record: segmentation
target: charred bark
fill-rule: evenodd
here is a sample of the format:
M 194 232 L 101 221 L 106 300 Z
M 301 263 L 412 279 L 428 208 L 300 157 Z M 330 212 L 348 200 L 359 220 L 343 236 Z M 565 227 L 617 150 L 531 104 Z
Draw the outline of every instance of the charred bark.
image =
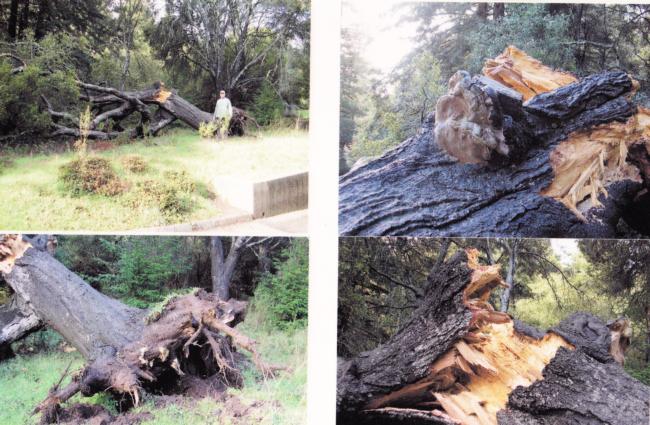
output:
M 237 361 L 236 347 L 252 352 L 252 361 L 266 378 L 281 368 L 264 363 L 257 351 L 255 342 L 233 328 L 245 318 L 246 302 L 234 300 L 226 302 L 213 295 L 200 290 L 191 295 L 173 298 L 158 312 L 149 312 L 127 306 L 98 292 L 47 253 L 34 248 L 20 237 L 5 235 L 0 237 L 0 269 L 6 282 L 25 303 L 26 307 L 45 324 L 58 332 L 85 357 L 88 363 L 80 373 L 75 374 L 71 383 L 64 388 L 54 387 L 44 401 L 36 407 L 35 412 L 41 412 L 43 422 L 51 423 L 56 421 L 61 409 L 60 405 L 79 392 L 86 397 L 101 392 L 109 392 L 128 405 L 138 405 L 141 391 L 169 391 L 179 387 L 181 381 L 187 377 L 214 379 L 222 386 L 241 386 L 243 382 Z
M 621 366 L 622 356 L 629 343 L 630 329 L 628 320 L 621 319 L 608 324 L 586 313 L 577 313 L 545 333 L 511 319 L 508 315 L 494 311 L 487 301 L 493 288 L 502 284 L 498 265 L 485 266 L 477 264 L 478 250 L 457 253 L 431 277 L 420 306 L 398 332 L 385 343 L 352 359 L 338 361 L 337 416 L 339 424 L 373 423 L 444 424 L 545 424 L 558 423 L 630 425 L 647 422 L 649 418 L 650 388 L 630 377 Z
M 467 73 L 459 72 L 450 79 L 449 93 L 439 100 L 435 115 L 431 114 L 419 133 L 376 159 L 353 170 L 340 178 L 339 232 L 344 235 L 471 236 L 605 237 L 628 236 L 621 228 L 621 219 L 648 214 L 636 199 L 645 186 L 634 163 L 645 162 L 645 152 L 627 156 L 628 146 L 647 144 L 649 130 L 648 111 L 638 109 L 630 100 L 637 84 L 624 72 L 606 72 L 571 83 L 571 76 L 543 69 L 552 75 L 542 86 L 512 77 L 499 66 L 484 72 L 515 87 L 522 87 L 519 92 L 487 76 L 470 77 Z M 528 58 L 527 67 L 544 67 L 538 62 Z M 647 236 L 646 229 L 634 227 L 636 231 Z M 525 102 L 523 93 L 530 93 L 531 99 Z

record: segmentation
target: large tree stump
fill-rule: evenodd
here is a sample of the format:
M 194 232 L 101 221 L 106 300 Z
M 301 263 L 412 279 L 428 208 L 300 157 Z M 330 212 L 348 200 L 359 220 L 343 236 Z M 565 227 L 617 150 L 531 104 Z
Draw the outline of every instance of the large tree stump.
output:
M 605 72 L 535 95 L 525 102 L 517 84 L 507 87 L 488 76 L 501 75 L 500 81 L 508 81 L 504 72 L 472 77 L 462 70 L 449 79 L 449 93 L 439 99 L 435 115 L 431 115 L 417 134 L 378 158 L 341 176 L 339 219 L 341 235 L 468 236 L 606 237 L 650 234 L 644 219 L 648 213 L 648 183 L 643 181 L 639 164 L 650 164 L 650 111 L 637 108 L 630 100 L 638 85 L 632 78 L 623 72 Z M 529 81 L 530 86 L 541 91 L 540 87 Z
M 650 388 L 627 375 L 621 365 L 631 332 L 628 320 L 620 319 L 608 324 L 586 313 L 576 313 L 545 334 L 510 318 L 507 314 L 496 312 L 488 302 L 491 289 L 504 284 L 497 265 L 484 266 L 477 263 L 478 251 L 459 252 L 431 276 L 420 306 L 398 332 L 385 343 L 352 359 L 340 360 L 338 371 L 337 406 L 338 424 L 372 423 L 447 424 L 469 425 L 525 423 L 536 424 L 556 423 L 611 424 L 631 425 L 647 422 L 650 417 Z
M 111 393 L 128 405 L 139 405 L 141 391 L 165 392 L 178 387 L 181 381 L 190 377 L 217 379 L 223 387 L 243 385 L 235 346 L 253 353 L 252 361 L 266 378 L 270 376 L 280 367 L 265 364 L 257 351 L 255 342 L 233 328 L 244 319 L 247 303 L 233 299 L 225 302 L 213 294 L 200 290 L 190 295 L 173 298 L 159 311 L 151 312 L 130 307 L 98 292 L 46 252 L 33 248 L 30 243 L 15 235 L 0 235 L 0 270 L 7 283 L 27 308 L 45 324 L 58 332 L 81 353 L 88 363 L 80 373 L 75 374 L 71 383 L 64 388 L 54 388 L 46 399 L 36 407 L 35 412 L 43 412 L 42 421 L 50 423 L 56 421 L 60 411 L 60 405 L 77 393 L 87 396 L 106 391 Z

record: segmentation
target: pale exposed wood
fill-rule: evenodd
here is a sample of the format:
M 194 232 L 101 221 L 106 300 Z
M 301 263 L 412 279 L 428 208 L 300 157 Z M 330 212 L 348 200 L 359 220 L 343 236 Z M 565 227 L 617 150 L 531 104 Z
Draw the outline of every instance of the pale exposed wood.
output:
M 0 273 L 10 273 L 16 261 L 23 256 L 24 252 L 31 247 L 31 244 L 23 240 L 22 236 L 14 234 L 7 234 L 3 235 L 0 235 Z
M 541 93 L 547 92 L 578 81 L 576 77 L 569 73 L 560 71 L 554 70 L 531 57 L 521 50 L 513 46 L 508 46 L 502 54 L 493 59 L 488 59 L 482 71 L 484 75 L 495 80 L 517 91 L 522 94 L 525 101 Z
M 639 112 L 624 123 L 614 122 L 600 125 L 590 130 L 574 132 L 551 152 L 550 158 L 554 174 L 553 182 L 541 194 L 557 199 L 573 211 L 576 215 L 584 220 L 580 204 L 588 198 L 590 202 L 582 207 L 600 206 L 598 197 L 601 193 L 607 195 L 606 186 L 614 182 L 625 179 L 641 182 L 640 170 L 626 161 L 630 145 L 643 144 L 650 148 L 650 109 L 639 108 Z

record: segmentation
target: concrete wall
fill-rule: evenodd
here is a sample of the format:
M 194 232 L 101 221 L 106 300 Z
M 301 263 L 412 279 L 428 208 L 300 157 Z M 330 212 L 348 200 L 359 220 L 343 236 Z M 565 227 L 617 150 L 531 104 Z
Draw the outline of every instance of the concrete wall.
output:
M 308 205 L 308 172 L 296 174 L 258 182 L 243 181 L 232 177 L 214 179 L 214 186 L 221 200 L 241 210 L 249 213 L 255 218 L 268 217 L 289 212 L 306 209 Z
M 298 210 L 306 209 L 308 206 L 308 172 L 302 173 L 261 182 L 253 183 L 253 218 L 267 217 Z

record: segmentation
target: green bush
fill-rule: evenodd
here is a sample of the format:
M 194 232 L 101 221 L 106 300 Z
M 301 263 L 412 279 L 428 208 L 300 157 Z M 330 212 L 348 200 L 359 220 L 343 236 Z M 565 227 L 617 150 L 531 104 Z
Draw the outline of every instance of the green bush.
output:
M 12 348 L 18 353 L 24 354 L 50 352 L 57 351 L 65 341 L 61 335 L 55 331 L 49 328 L 44 329 L 29 335 L 23 339 L 13 344 Z
M 631 376 L 647 385 L 650 385 L 650 366 L 647 367 L 642 369 L 638 369 L 626 368 L 627 371 Z
M 55 110 L 67 110 L 77 102 L 79 91 L 75 81 L 75 74 L 66 67 L 72 62 L 68 45 L 69 38 L 49 35 L 38 44 L 28 38 L 16 46 L 18 55 L 29 62 L 22 72 L 14 74 L 12 70 L 15 64 L 8 58 L 0 58 L 0 135 L 22 135 L 17 142 L 30 143 L 40 141 L 50 130 L 51 118 L 43 106 L 41 95 L 45 96 L 51 103 Z
M 199 135 L 203 138 L 209 138 L 214 137 L 215 134 L 217 130 L 217 126 L 216 126 L 215 122 L 201 122 L 198 129 Z
M 135 207 L 143 205 L 152 205 L 157 207 L 161 212 L 165 218 L 171 221 L 190 213 L 194 207 L 192 195 L 196 190 L 196 184 L 185 171 L 169 171 L 164 173 L 162 180 L 147 180 L 142 182 L 138 182 L 135 189 L 126 200 L 127 205 Z
M 268 320 L 275 326 L 281 329 L 294 326 L 306 326 L 308 307 L 308 242 L 303 239 L 295 239 L 290 247 L 284 250 L 275 264 L 277 273 L 264 275 L 255 293 L 255 308 L 268 311 Z
M 133 173 L 141 173 L 147 170 L 148 166 L 145 160 L 142 156 L 138 155 L 127 155 L 121 159 L 121 163 L 125 169 Z
M 259 124 L 265 126 L 281 119 L 283 115 L 284 103 L 273 88 L 270 83 L 264 82 L 258 95 L 255 97 L 253 111 L 255 118 Z
M 0 305 L 2 305 L 8 303 L 11 299 L 11 295 L 10 291 L 8 287 L 0 287 Z
M 115 196 L 123 192 L 125 187 L 118 177 L 110 162 L 106 159 L 98 157 L 82 157 L 74 160 L 60 167 L 59 172 L 59 179 L 63 184 L 66 190 L 75 196 L 79 196 L 83 194 L 98 194 L 106 196 Z
M 98 278 L 104 291 L 130 305 L 140 308 L 147 308 L 166 299 L 169 293 L 164 287 L 176 277 L 186 272 L 190 262 L 187 254 L 179 250 L 180 245 L 179 238 L 171 237 L 142 237 L 136 236 L 123 238 L 117 243 L 109 246 L 117 260 L 113 271 L 102 275 Z

